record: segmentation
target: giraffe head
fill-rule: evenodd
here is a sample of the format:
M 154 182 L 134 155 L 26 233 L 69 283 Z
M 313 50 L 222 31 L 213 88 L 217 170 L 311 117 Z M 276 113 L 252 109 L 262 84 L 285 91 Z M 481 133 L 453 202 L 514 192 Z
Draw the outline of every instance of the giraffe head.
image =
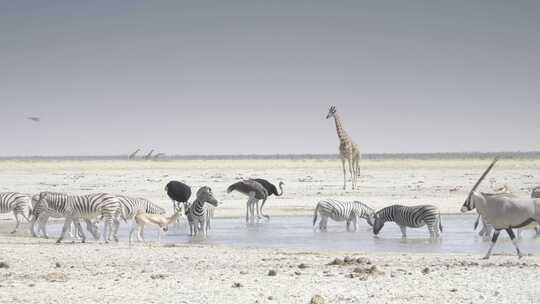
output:
M 331 106 L 329 109 L 328 113 L 326 117 L 326 119 L 328 119 L 332 117 L 334 117 L 334 116 L 336 113 L 336 108 L 335 106 Z

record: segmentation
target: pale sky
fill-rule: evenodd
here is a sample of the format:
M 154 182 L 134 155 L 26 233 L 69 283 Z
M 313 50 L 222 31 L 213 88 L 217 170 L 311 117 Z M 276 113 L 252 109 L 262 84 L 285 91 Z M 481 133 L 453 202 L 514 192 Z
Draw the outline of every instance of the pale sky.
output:
M 0 156 L 29 155 L 104 155 L 128 153 L 137 148 L 153 149 L 170 154 L 220 154 L 337 153 L 338 143 L 333 121 L 325 120 L 329 105 L 336 105 L 348 132 L 364 153 L 499 151 L 540 151 L 540 1 L 241 1 L 0 1 L 0 134 L 2 141 Z M 43 120 L 38 123 L 27 120 L 27 116 L 39 116 Z

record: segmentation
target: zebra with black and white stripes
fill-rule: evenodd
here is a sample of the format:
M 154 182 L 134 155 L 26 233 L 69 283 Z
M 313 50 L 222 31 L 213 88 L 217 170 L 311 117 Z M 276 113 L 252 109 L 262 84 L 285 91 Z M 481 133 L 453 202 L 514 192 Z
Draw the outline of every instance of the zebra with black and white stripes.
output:
M 374 210 L 366 204 L 358 201 L 341 201 L 330 199 L 326 200 L 323 200 L 317 203 L 314 213 L 313 226 L 317 223 L 318 215 L 320 215 L 319 228 L 322 231 L 326 231 L 328 218 L 330 218 L 335 221 L 346 221 L 346 225 L 347 231 L 350 231 L 350 226 L 352 222 L 355 232 L 357 229 L 357 218 L 363 218 L 371 227 L 374 213 Z
M 49 217 L 58 218 L 65 218 L 63 211 L 67 202 L 69 195 L 64 193 L 50 192 L 42 192 L 32 196 L 32 216 L 30 222 L 30 231 L 33 237 L 38 237 L 40 231 L 44 238 L 48 238 L 46 227 Z M 89 219 L 85 219 L 86 227 L 97 241 L 99 238 L 99 230 L 95 221 Z M 82 237 L 81 233 L 76 226 L 73 225 L 70 230 L 70 236 L 73 238 Z M 40 203 L 40 202 L 40 197 L 46 197 L 47 201 Z M 37 221 L 38 225 L 38 232 L 36 233 L 34 228 Z
M 20 225 L 21 220 L 20 220 L 19 216 L 21 216 L 29 222 L 30 222 L 29 218 L 31 214 L 31 198 L 29 195 L 15 192 L 4 192 L 0 194 L 0 213 L 6 213 L 13 212 L 16 222 L 15 229 L 10 233 L 15 234 Z M 27 212 L 28 216 L 24 214 Z
M 147 214 L 160 214 L 162 215 L 166 213 L 164 209 L 161 207 L 144 198 L 134 198 L 122 195 L 117 195 L 121 205 L 121 207 L 113 219 L 114 224 L 113 235 L 115 241 L 119 241 L 117 235 L 120 222 L 118 218 L 123 217 L 124 220 L 129 220 L 133 218 L 139 211 L 143 212 Z
M 193 236 L 197 236 L 199 234 L 199 230 L 203 234 L 203 238 L 207 236 L 207 230 L 208 228 L 210 215 L 208 206 L 206 206 L 206 203 L 213 205 L 215 207 L 217 207 L 219 203 L 214 197 L 211 188 L 207 186 L 203 186 L 197 191 L 196 198 L 193 202 L 189 207 L 188 211 L 189 213 L 188 218 L 191 222 L 190 225 L 193 231 Z
M 377 236 L 385 222 L 395 222 L 400 228 L 402 233 L 402 237 L 406 238 L 406 227 L 417 228 L 426 225 L 430 234 L 430 237 L 434 239 L 438 238 L 443 230 L 439 209 L 432 205 L 405 206 L 401 205 L 391 205 L 393 206 L 386 207 L 376 212 L 374 218 L 373 232 Z
M 82 242 L 85 242 L 86 238 L 82 229 L 80 222 L 81 219 L 88 220 L 92 220 L 98 218 L 104 221 L 103 237 L 105 242 L 107 242 L 112 232 L 112 223 L 121 206 L 118 197 L 114 195 L 102 193 L 85 195 L 62 195 L 57 193 L 43 192 L 40 196 L 38 207 L 41 212 L 46 212 L 49 216 L 52 212 L 59 217 L 65 217 L 64 225 L 60 236 L 57 241 L 59 244 L 64 238 L 66 233 L 71 226 L 71 222 L 75 224 L 81 234 Z

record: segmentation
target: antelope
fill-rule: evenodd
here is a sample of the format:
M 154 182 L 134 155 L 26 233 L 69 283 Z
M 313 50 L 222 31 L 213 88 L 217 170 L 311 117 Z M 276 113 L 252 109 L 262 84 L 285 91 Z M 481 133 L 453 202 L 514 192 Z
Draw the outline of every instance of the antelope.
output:
M 478 187 L 499 159 L 497 156 L 473 187 L 461 208 L 461 212 L 465 213 L 476 208 L 477 212 L 485 219 L 487 223 L 491 224 L 495 230 L 492 238 L 490 247 L 483 259 L 489 259 L 493 249 L 501 230 L 505 230 L 509 236 L 516 250 L 518 256 L 520 259 L 523 255 L 517 244 L 513 230 L 515 228 L 520 228 L 529 225 L 532 221 L 540 223 L 540 199 L 532 198 L 520 198 L 503 195 L 488 195 L 476 191 Z

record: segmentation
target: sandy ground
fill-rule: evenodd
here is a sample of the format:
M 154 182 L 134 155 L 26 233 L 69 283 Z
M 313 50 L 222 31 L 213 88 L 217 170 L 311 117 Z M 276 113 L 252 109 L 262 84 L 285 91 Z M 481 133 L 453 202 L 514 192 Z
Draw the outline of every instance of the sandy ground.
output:
M 540 257 L 537 252 L 520 260 L 513 256 L 494 255 L 490 261 L 482 261 L 478 255 L 447 255 L 391 253 L 379 254 L 356 252 L 303 252 L 269 249 L 243 249 L 195 243 L 169 246 L 155 244 L 137 244 L 130 248 L 127 243 L 105 244 L 99 242 L 54 244 L 54 240 L 29 238 L 26 230 L 14 236 L 8 234 L 13 220 L 1 220 L 0 225 L 0 303 L 272 303 L 308 303 L 316 293 L 330 303 L 540 303 Z M 32 193 L 47 190 L 76 193 L 111 192 L 146 197 L 170 209 L 171 205 L 162 188 L 170 178 L 183 180 L 194 186 L 209 185 L 224 204 L 216 211 L 216 216 L 242 216 L 245 198 L 238 194 L 226 194 L 225 189 L 231 183 L 241 178 L 260 176 L 276 182 L 283 180 L 286 184 L 284 197 L 270 199 L 267 211 L 270 215 L 291 214 L 311 214 L 316 201 L 323 198 L 360 199 L 378 208 L 396 202 L 409 204 L 432 203 L 448 214 L 457 212 L 469 189 L 490 160 L 388 160 L 363 162 L 360 190 L 343 191 L 339 163 L 335 161 L 211 161 L 130 162 L 126 161 L 0 161 L 0 191 L 18 191 Z M 483 185 L 485 190 L 507 183 L 518 194 L 527 195 L 531 188 L 540 183 L 540 160 L 502 160 Z M 347 256 L 356 259 L 343 265 L 327 265 L 336 258 L 343 259 Z M 271 270 L 275 271 L 275 276 L 268 275 Z
M 494 256 L 488 261 L 479 260 L 479 256 L 465 255 L 396 254 L 373 254 L 337 252 L 304 252 L 268 249 L 241 249 L 207 245 L 187 244 L 168 246 L 137 244 L 130 248 L 127 244 L 76 243 L 56 245 L 51 241 L 20 237 L 0 236 L 0 262 L 7 263 L 9 268 L 0 268 L 0 303 L 309 303 L 314 294 L 321 296 L 329 303 L 540 303 L 540 256 L 527 256 L 520 260 L 513 256 Z M 343 265 L 327 265 L 337 258 L 344 260 L 347 256 L 356 259 Z M 275 276 L 268 275 L 273 269 Z
M 216 212 L 216 216 L 244 216 L 246 197 L 237 193 L 226 194 L 226 187 L 242 178 L 257 177 L 266 178 L 277 185 L 279 181 L 285 182 L 285 195 L 281 197 L 271 197 L 266 204 L 265 211 L 270 215 L 311 215 L 316 202 L 324 198 L 360 200 L 376 208 L 396 203 L 412 205 L 417 204 L 433 204 L 438 206 L 443 213 L 457 213 L 469 190 L 491 161 L 487 159 L 441 160 L 408 160 L 390 159 L 362 161 L 360 190 L 342 189 L 343 179 L 340 162 L 336 160 L 235 160 L 149 161 L 0 161 L 0 191 L 17 191 L 25 193 L 37 193 L 41 191 L 55 191 L 79 194 L 99 192 L 106 192 L 145 197 L 169 209 L 173 206 L 163 189 L 167 182 L 173 179 L 183 181 L 192 186 L 194 193 L 199 186 L 208 185 L 213 189 L 215 195 L 223 204 Z M 527 196 L 532 188 L 540 184 L 540 159 L 525 160 L 505 159 L 499 162 L 482 186 L 484 191 L 507 184 L 517 194 Z

